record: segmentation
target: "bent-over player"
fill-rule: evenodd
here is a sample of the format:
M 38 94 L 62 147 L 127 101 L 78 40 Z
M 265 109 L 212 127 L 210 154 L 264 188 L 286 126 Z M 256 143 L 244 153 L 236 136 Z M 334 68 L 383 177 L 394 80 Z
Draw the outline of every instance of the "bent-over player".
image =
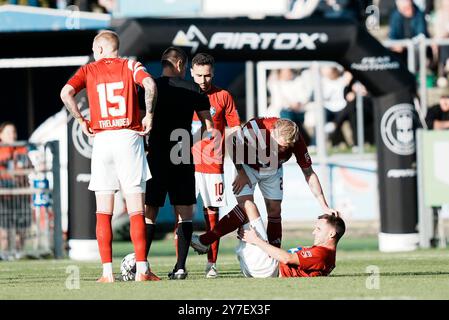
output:
M 299 166 L 312 193 L 320 205 L 322 212 L 327 214 L 336 213 L 334 209 L 329 208 L 318 177 L 312 167 L 312 161 L 298 127 L 295 123 L 289 120 L 272 117 L 273 118 L 255 118 L 247 122 L 237 134 L 234 140 L 233 160 L 237 170 L 237 175 L 233 183 L 233 191 L 236 196 L 238 204 L 248 212 L 257 210 L 254 201 L 254 192 L 257 183 L 265 200 L 268 217 L 267 232 L 269 243 L 280 248 L 282 238 L 281 207 L 283 195 L 283 164 L 294 155 Z

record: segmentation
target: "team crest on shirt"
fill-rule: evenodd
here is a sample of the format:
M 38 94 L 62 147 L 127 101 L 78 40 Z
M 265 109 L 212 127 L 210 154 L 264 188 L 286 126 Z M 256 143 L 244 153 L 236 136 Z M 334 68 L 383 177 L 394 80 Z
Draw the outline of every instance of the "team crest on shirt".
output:
M 295 253 L 303 249 L 301 248 L 303 247 L 298 247 L 294 248 L 291 248 L 287 251 L 290 253 Z
M 312 161 L 311 160 L 310 156 L 308 152 L 306 152 L 304 156 L 306 161 L 308 162 Z
M 210 108 L 210 112 L 212 117 L 215 116 L 216 112 L 216 110 L 212 105 Z
M 312 252 L 310 251 L 302 251 L 301 254 L 303 258 L 308 258 L 312 257 Z

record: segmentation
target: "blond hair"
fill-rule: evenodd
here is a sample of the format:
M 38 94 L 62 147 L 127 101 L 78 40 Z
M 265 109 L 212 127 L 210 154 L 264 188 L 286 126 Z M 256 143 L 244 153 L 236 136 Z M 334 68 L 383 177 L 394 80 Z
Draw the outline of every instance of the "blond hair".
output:
M 283 137 L 286 143 L 290 144 L 294 144 L 299 138 L 299 129 L 297 125 L 292 121 L 287 119 L 278 119 L 275 124 L 274 128 L 277 130 L 279 135 Z
M 112 52 L 113 51 L 118 51 L 120 42 L 119 39 L 118 34 L 112 31 L 108 30 L 103 30 L 98 33 L 94 39 L 94 43 L 100 41 L 106 43 L 110 46 Z

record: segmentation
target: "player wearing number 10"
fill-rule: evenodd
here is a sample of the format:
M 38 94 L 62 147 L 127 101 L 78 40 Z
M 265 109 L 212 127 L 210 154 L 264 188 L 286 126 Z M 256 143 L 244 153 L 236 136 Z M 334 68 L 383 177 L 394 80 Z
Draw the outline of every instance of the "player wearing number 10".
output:
M 194 157 L 195 165 L 196 195 L 200 194 L 203 202 L 203 209 L 206 226 L 207 231 L 212 230 L 218 222 L 219 216 L 219 207 L 227 206 L 224 191 L 224 170 L 223 170 L 225 138 L 225 125 L 227 124 L 233 132 L 240 127 L 240 119 L 233 99 L 230 93 L 225 90 L 215 86 L 212 82 L 214 75 L 214 59 L 211 55 L 203 53 L 198 53 L 193 57 L 192 62 L 191 74 L 194 80 L 200 87 L 203 92 L 207 94 L 211 105 L 211 115 L 214 123 L 214 127 L 220 134 L 216 136 L 212 140 L 208 138 L 203 139 L 195 143 L 192 149 L 192 153 Z M 211 278 L 217 277 L 216 263 L 218 254 L 219 240 L 211 244 L 211 249 L 208 253 L 208 263 L 206 269 L 206 277 Z M 193 120 L 192 130 L 201 126 L 198 118 L 195 113 Z
M 155 82 L 139 62 L 118 58 L 119 40 L 118 35 L 110 31 L 102 31 L 95 37 L 92 48 L 95 61 L 81 67 L 62 89 L 61 98 L 72 116 L 79 122 L 84 133 L 93 139 L 90 190 L 95 191 L 97 211 L 96 235 L 103 267 L 103 275 L 97 282 L 114 282 L 112 267 L 112 234 L 111 221 L 114 203 L 114 193 L 120 188 L 125 195 L 126 205 L 130 218 L 130 232 L 136 255 L 136 281 L 160 280 L 149 269 L 145 251 L 146 245 L 144 211 L 143 207 L 146 182 L 151 176 L 144 152 L 143 135 L 148 134 L 152 128 L 153 114 L 157 93 Z M 86 87 L 89 103 L 90 121 L 83 118 L 74 98 L 76 94 Z M 146 115 L 141 122 L 139 109 L 136 84 L 142 86 L 145 90 Z

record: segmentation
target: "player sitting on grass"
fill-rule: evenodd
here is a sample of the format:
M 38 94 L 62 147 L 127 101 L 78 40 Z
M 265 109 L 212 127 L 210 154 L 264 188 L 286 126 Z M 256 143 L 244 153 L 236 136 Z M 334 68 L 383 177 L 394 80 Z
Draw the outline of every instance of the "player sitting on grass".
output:
M 261 278 L 274 277 L 305 277 L 328 276 L 335 267 L 336 251 L 338 242 L 345 232 L 345 223 L 338 213 L 320 215 L 313 231 L 314 243 L 311 248 L 299 247 L 286 251 L 268 243 L 268 237 L 262 220 L 259 213 L 251 210 L 246 217 L 246 221 L 239 228 L 239 236 L 240 242 L 236 250 L 237 257 L 243 274 L 247 277 Z M 215 238 L 223 236 L 221 226 L 222 222 L 230 219 L 231 213 L 218 222 L 214 229 L 200 236 L 193 234 L 191 245 L 199 254 L 206 253 Z

